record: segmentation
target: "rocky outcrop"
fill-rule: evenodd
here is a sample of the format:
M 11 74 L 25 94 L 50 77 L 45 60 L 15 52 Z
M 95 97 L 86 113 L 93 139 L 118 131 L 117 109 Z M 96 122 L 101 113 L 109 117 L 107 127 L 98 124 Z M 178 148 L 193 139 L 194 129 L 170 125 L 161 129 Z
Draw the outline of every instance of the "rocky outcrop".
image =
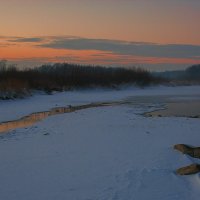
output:
M 200 147 L 193 147 L 183 144 L 178 144 L 174 146 L 174 150 L 175 149 L 183 153 L 184 154 L 186 154 L 192 157 L 196 158 L 200 158 Z
M 182 144 L 176 144 L 175 146 L 174 144 L 174 149 L 175 149 L 183 153 L 184 154 L 188 155 L 194 158 L 200 158 L 200 147 L 192 147 L 188 145 Z M 196 164 L 191 164 L 191 165 L 180 168 L 176 170 L 176 173 L 180 175 L 188 175 L 195 174 L 199 172 L 200 172 L 200 165 L 195 163 Z
M 182 175 L 188 175 L 195 174 L 199 172 L 200 172 L 200 165 L 196 164 L 191 164 L 191 165 L 177 169 L 176 172 L 177 174 Z

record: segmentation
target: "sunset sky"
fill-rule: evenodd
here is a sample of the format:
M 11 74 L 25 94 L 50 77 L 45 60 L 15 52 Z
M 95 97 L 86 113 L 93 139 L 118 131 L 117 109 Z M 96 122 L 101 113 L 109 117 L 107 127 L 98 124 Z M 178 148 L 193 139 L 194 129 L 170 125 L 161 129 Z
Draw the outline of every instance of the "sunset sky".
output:
M 0 0 L 0 60 L 4 59 L 22 66 L 31 67 L 42 63 L 63 62 L 113 66 L 140 66 L 150 70 L 160 70 L 183 69 L 187 66 L 194 64 L 200 63 L 200 1 L 198 0 Z

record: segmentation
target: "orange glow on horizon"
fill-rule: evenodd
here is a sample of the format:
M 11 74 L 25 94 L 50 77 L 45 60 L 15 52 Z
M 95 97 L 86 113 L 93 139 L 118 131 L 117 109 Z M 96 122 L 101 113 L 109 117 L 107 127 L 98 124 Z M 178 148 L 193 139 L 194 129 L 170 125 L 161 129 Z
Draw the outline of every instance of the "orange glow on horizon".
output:
M 164 64 L 162 63 L 169 64 L 196 64 L 200 63 L 200 59 L 180 58 L 171 58 L 149 57 L 139 56 L 127 55 L 115 54 L 111 52 L 107 51 L 91 50 L 81 50 L 59 49 L 42 48 L 36 47 L 32 47 L 25 45 L 15 45 L 11 46 L 5 47 L 0 47 L 0 54 L 2 59 L 13 61 L 18 61 L 29 60 L 34 62 L 35 60 L 40 61 L 43 63 L 52 62 L 68 62 L 97 65 L 107 65 L 118 64 L 123 65 L 146 64 Z
M 56 38 L 50 37 L 46 37 L 42 38 L 42 41 L 36 42 L 20 42 L 15 38 L 6 38 L 0 37 L 0 60 L 5 59 L 11 62 L 16 64 L 21 67 L 32 67 L 40 65 L 47 63 L 51 63 L 64 62 L 68 63 L 96 65 L 111 66 L 138 66 L 156 65 L 169 64 L 173 66 L 180 65 L 185 65 L 200 64 L 200 57 L 192 58 L 174 58 L 162 57 L 144 56 L 140 56 L 125 54 L 116 53 L 111 51 L 95 50 L 78 50 L 64 49 L 48 48 L 43 46 L 39 46 L 55 39 Z M 27 39 L 26 37 L 21 39 Z

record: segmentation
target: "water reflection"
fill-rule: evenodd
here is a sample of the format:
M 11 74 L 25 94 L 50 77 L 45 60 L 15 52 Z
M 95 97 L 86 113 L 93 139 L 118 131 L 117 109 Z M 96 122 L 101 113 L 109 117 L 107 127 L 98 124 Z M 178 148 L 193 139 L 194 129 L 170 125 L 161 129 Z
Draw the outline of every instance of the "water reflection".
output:
M 130 105 L 137 106 L 147 109 L 144 112 L 144 116 L 151 117 L 166 117 L 168 116 L 179 117 L 200 118 L 200 96 L 198 95 L 167 95 L 159 96 L 156 95 L 152 96 L 146 96 L 130 97 L 126 100 L 130 102 Z
M 47 111 L 47 112 L 34 113 L 28 116 L 22 118 L 18 120 L 5 122 L 1 123 L 0 124 L 0 132 L 5 132 L 13 129 L 25 127 L 30 126 L 35 123 L 42 120 L 43 119 L 49 116 L 50 114 L 51 113 Z
M 150 96 L 130 97 L 122 101 L 114 102 L 93 103 L 84 105 L 75 106 L 61 107 L 57 107 L 52 109 L 48 111 L 33 113 L 17 120 L 5 122 L 0 123 L 0 132 L 6 132 L 13 129 L 27 127 L 32 125 L 39 121 L 40 121 L 50 116 L 66 113 L 68 113 L 83 109 L 105 106 L 118 105 L 125 104 L 130 106 L 139 107 L 140 109 L 144 108 L 144 112 L 143 112 L 145 116 L 168 116 L 187 117 L 200 118 L 200 96 L 172 96 Z M 145 113 L 148 109 L 149 113 Z
M 54 108 L 49 111 L 48 111 L 33 113 L 27 116 L 21 118 L 17 120 L 4 122 L 0 123 L 0 132 L 6 132 L 13 129 L 27 127 L 32 125 L 50 116 L 61 114 L 68 113 L 83 109 L 97 107 L 104 106 L 108 106 L 118 104 L 121 102 L 108 102 L 106 103 L 93 103 L 84 105 L 76 106 L 60 107 Z
M 196 101 L 198 102 L 174 102 L 168 103 L 166 104 L 166 108 L 164 109 L 159 110 L 144 114 L 146 115 L 144 116 L 162 117 L 168 117 L 172 116 L 177 117 L 183 117 L 196 118 L 200 118 L 200 101 Z

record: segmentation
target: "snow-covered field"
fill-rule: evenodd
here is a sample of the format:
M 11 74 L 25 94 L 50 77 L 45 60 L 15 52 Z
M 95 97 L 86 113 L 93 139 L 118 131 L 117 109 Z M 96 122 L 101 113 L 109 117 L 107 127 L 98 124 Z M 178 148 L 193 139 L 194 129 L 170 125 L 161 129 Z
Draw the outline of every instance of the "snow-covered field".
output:
M 93 108 L 50 117 L 30 127 L 9 131 L 9 133 L 0 135 L 0 200 L 125 200 L 198 200 L 200 195 L 200 178 L 199 174 L 187 176 L 179 176 L 174 173 L 177 168 L 199 161 L 190 158 L 174 150 L 173 145 L 179 143 L 183 143 L 200 147 L 200 119 L 168 117 L 162 118 L 149 118 L 139 115 L 153 107 L 127 105 Z M 25 115 L 35 112 L 48 110 L 54 107 L 86 104 L 91 102 L 112 101 L 121 100 L 131 96 L 151 96 L 172 95 L 200 95 L 200 86 L 180 87 L 162 87 L 136 88 L 128 88 L 120 91 L 104 90 L 89 90 L 58 93 L 50 96 L 41 94 L 37 94 L 27 99 L 11 101 L 0 101 L 0 122 L 17 119 Z

